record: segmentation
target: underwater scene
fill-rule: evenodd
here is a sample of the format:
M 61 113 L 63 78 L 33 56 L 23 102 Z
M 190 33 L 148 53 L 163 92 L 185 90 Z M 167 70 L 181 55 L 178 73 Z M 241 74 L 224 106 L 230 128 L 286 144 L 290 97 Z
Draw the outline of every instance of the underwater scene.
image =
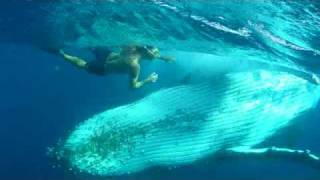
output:
M 209 180 L 216 179 L 223 180 L 236 179 L 249 180 L 274 179 L 295 180 L 302 179 L 315 180 L 320 179 L 320 103 L 320 1 L 316 0 L 2 0 L 0 4 L 0 100 L 0 123 L 0 179 L 34 179 L 49 180 L 53 179 L 88 180 L 116 179 L 123 180 L 191 180 L 198 179 Z

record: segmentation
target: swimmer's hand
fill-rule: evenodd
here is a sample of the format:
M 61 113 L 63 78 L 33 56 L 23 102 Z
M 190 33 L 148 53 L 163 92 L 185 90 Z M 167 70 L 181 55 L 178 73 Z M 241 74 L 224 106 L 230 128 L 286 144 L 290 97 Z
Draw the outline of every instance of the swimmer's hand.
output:
M 170 63 L 175 61 L 175 58 L 174 57 L 166 56 L 160 56 L 159 59 L 164 60 L 166 62 Z
M 150 74 L 146 80 L 146 82 L 150 82 L 155 83 L 158 79 L 158 74 L 154 72 Z
M 135 77 L 132 82 L 133 88 L 139 88 L 143 86 L 147 83 L 155 83 L 158 79 L 158 74 L 154 72 L 147 77 L 147 78 L 142 81 L 137 81 L 137 80 Z

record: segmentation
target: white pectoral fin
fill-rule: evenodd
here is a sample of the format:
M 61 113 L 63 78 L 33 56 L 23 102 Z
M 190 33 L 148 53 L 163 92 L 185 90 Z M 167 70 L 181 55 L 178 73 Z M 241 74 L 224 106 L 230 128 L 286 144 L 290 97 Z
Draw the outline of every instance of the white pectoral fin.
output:
M 314 167 L 318 169 L 320 169 L 320 158 L 316 155 L 311 153 L 310 150 L 297 150 L 286 148 L 271 147 L 267 148 L 252 148 L 244 146 L 245 147 L 241 147 L 231 148 L 226 150 L 227 154 L 233 156 L 249 156 L 264 157 L 269 158 L 267 157 L 274 158 L 282 158 L 294 160 L 303 162 Z

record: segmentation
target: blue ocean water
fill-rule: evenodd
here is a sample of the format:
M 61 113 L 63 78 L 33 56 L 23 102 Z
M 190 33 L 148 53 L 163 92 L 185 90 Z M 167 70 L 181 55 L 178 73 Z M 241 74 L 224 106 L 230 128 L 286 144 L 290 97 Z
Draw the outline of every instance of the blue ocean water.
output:
M 122 105 L 134 102 L 160 89 L 175 86 L 189 73 L 196 71 L 221 73 L 252 69 L 258 66 L 265 66 L 282 69 L 311 81 L 310 74 L 319 74 L 320 26 L 320 2 L 310 0 L 302 1 L 251 1 L 241 0 L 219 1 L 162 1 L 158 0 L 142 1 L 123 1 L 45 1 L 41 2 L 31 1 L 13 1 L 1 2 L 0 21 L 1 95 L 0 158 L 0 179 L 101 179 L 106 178 L 76 172 L 63 165 L 59 165 L 55 160 L 47 155 L 47 148 L 55 144 L 62 138 L 67 137 L 77 125 L 97 113 Z M 219 159 L 205 158 L 197 162 L 173 169 L 162 167 L 157 167 L 133 174 L 116 177 L 122 179 L 320 179 L 319 169 L 308 166 L 303 163 L 284 159 L 224 158 Z M 165 53 L 173 55 L 177 58 L 177 63 L 168 65 L 160 62 L 144 62 L 142 76 L 157 70 L 160 76 L 159 82 L 138 90 L 131 90 L 127 84 L 127 77 L 122 75 L 112 75 L 104 77 L 96 77 L 75 68 L 58 57 L 43 49 L 62 47 L 73 53 L 83 57 L 92 58 L 86 49 L 91 46 L 107 44 L 115 47 L 132 42 L 157 46 Z M 281 146 L 300 149 L 309 149 L 316 154 L 320 154 L 318 123 L 319 119 L 319 106 L 300 117 L 291 125 L 263 143 L 267 146 Z

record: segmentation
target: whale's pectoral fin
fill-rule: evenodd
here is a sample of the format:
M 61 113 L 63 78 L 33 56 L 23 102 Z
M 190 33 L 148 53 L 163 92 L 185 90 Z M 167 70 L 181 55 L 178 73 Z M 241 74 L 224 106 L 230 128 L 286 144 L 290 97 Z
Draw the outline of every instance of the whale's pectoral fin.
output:
M 290 160 L 300 161 L 309 165 L 315 168 L 320 169 L 320 157 L 316 156 L 316 155 L 311 153 L 310 150 L 297 150 L 285 148 L 272 147 L 266 148 L 255 148 L 255 149 L 248 147 L 237 147 L 235 148 L 231 148 L 226 151 L 227 155 L 234 156 L 250 156 L 266 158 L 284 158 Z

